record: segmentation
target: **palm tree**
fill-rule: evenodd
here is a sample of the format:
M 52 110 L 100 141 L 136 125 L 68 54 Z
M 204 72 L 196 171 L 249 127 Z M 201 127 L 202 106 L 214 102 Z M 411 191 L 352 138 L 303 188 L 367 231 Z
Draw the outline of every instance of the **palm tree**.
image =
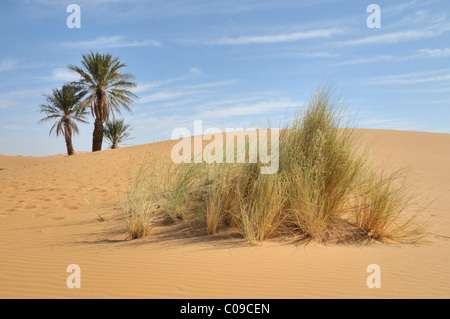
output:
M 139 98 L 128 89 L 136 87 L 136 83 L 129 81 L 135 78 L 130 74 L 121 72 L 120 69 L 126 66 L 126 64 L 121 63 L 118 57 L 113 57 L 109 54 L 93 53 L 91 50 L 90 54 L 86 54 L 82 55 L 82 64 L 83 68 L 71 65 L 67 67 L 81 76 L 79 83 L 86 97 L 82 104 L 85 107 L 90 107 L 92 114 L 95 118 L 93 135 L 92 152 L 100 151 L 102 147 L 103 135 L 103 123 L 109 119 L 110 115 L 114 116 L 114 110 L 120 114 L 120 106 L 132 113 L 130 106 L 134 103 L 132 98 Z
M 130 134 L 129 127 L 130 129 L 130 124 L 124 124 L 124 119 L 108 121 L 105 124 L 104 131 L 104 135 L 109 141 L 111 143 L 110 148 L 113 149 L 118 148 L 118 144 L 126 141 L 131 139 Z
M 41 113 L 45 113 L 47 115 L 38 122 L 40 123 L 55 120 L 56 121 L 50 130 L 49 135 L 55 132 L 56 136 L 63 135 L 64 133 L 66 143 L 67 151 L 69 156 L 74 154 L 74 149 L 72 143 L 72 134 L 80 134 L 76 122 L 87 123 L 86 113 L 80 103 L 83 97 L 83 93 L 79 87 L 70 84 L 66 84 L 60 89 L 53 89 L 51 94 L 44 94 L 48 103 L 41 105 Z

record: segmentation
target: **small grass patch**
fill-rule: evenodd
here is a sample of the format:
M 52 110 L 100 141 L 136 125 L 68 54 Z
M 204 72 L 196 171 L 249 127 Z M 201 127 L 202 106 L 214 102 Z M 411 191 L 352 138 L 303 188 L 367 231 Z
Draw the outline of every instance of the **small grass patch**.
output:
M 124 198 L 121 202 L 122 212 L 127 225 L 127 230 L 130 237 L 134 239 L 146 236 L 148 235 L 153 225 L 153 221 L 155 218 L 155 210 L 158 206 L 158 192 L 154 182 L 154 172 L 150 170 L 148 166 L 142 164 L 139 169 L 136 176 L 132 181 L 128 183 Z

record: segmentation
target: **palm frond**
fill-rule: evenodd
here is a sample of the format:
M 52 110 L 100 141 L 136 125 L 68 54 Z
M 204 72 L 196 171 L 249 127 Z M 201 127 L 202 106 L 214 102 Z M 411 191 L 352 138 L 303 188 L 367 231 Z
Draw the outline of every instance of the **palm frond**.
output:
M 117 119 L 119 120 L 106 121 L 104 128 L 104 135 L 106 139 L 110 142 L 110 146 L 111 148 L 115 145 L 121 144 L 131 139 L 131 133 L 130 124 L 125 124 L 123 119 Z
M 68 69 L 79 74 L 81 78 L 79 82 L 84 98 L 81 104 L 84 108 L 90 108 L 93 117 L 99 118 L 103 121 L 108 121 L 111 115 L 114 119 L 114 112 L 120 113 L 121 107 L 130 112 L 132 112 L 131 106 L 138 97 L 128 89 L 136 87 L 136 83 L 130 81 L 135 77 L 130 74 L 121 72 L 121 69 L 128 66 L 120 61 L 119 57 L 114 57 L 110 54 L 103 54 L 91 52 L 82 56 L 81 67 L 69 65 Z
M 85 94 L 85 93 L 79 85 L 70 83 L 63 85 L 62 89 L 52 89 L 52 94 L 43 94 L 48 104 L 42 104 L 40 108 L 40 112 L 45 114 L 46 116 L 39 120 L 38 123 L 42 123 L 55 120 L 56 121 L 51 128 L 49 134 L 55 133 L 55 136 L 64 135 L 64 123 L 67 122 L 68 127 L 71 131 L 71 133 L 79 134 L 78 125 L 77 127 L 76 122 L 87 123 L 87 112 L 81 101 Z

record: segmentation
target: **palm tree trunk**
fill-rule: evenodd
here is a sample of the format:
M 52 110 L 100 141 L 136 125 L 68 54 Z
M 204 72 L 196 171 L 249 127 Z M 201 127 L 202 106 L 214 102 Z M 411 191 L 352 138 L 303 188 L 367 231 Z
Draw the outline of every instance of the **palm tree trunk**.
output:
M 65 121 L 64 122 L 65 140 L 66 142 L 67 152 L 69 156 L 73 155 L 74 154 L 74 150 L 72 142 L 71 130 L 70 129 L 67 120 Z
M 115 149 L 118 148 L 117 144 L 115 141 L 112 145 L 111 149 Z
M 101 151 L 102 146 L 103 134 L 103 122 L 101 119 L 97 118 L 96 117 L 94 125 L 93 137 L 92 152 Z

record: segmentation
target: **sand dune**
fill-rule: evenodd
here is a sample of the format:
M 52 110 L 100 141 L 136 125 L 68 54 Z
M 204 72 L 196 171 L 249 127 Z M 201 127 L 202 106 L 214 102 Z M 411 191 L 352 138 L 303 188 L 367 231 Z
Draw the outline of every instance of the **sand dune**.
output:
M 265 241 L 262 247 L 251 246 L 241 237 L 231 233 L 208 236 L 191 229 L 185 224 L 156 227 L 148 237 L 135 240 L 128 239 L 120 208 L 119 194 L 123 192 L 129 176 L 144 161 L 170 161 L 170 149 L 177 142 L 169 141 L 129 147 L 93 153 L 84 153 L 69 157 L 47 157 L 43 158 L 0 156 L 0 298 L 399 298 L 450 298 L 450 134 L 443 134 L 379 130 L 364 130 L 363 140 L 373 142 L 373 155 L 376 162 L 393 168 L 406 167 L 410 169 L 411 182 L 425 200 L 434 200 L 422 217 L 430 224 L 431 234 L 420 244 L 323 245 L 319 244 L 297 245 L 276 240 Z M 381 289 L 368 289 L 366 266 L 377 263 L 381 268 Z M 66 266 L 77 263 L 81 269 L 81 289 L 68 289 Z M 82 192 L 89 198 L 93 187 L 98 210 L 107 220 L 100 223 L 83 199 Z

